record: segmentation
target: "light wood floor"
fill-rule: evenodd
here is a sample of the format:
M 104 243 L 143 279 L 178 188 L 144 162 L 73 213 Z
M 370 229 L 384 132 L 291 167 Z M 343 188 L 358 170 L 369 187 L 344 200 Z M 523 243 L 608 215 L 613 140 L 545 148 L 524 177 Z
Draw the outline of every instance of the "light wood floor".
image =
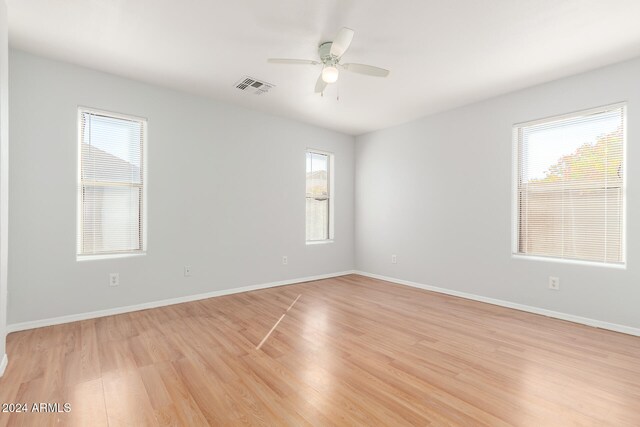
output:
M 353 275 L 234 295 L 11 334 L 8 338 L 9 367 L 0 382 L 0 402 L 71 402 L 69 414 L 0 414 L 0 425 L 194 425 L 402 425 L 519 425 L 542 426 L 587 425 L 640 426 L 640 338 L 624 335 Z M 279 325 L 260 348 L 255 349 L 279 318 Z M 299 294 L 297 303 L 286 312 Z

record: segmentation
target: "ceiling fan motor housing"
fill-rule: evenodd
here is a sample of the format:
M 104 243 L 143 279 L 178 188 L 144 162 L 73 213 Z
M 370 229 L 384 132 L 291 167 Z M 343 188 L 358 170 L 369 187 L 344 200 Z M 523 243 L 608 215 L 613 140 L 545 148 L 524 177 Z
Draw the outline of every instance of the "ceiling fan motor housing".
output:
M 336 63 L 338 58 L 337 58 L 330 53 L 331 48 L 333 43 L 331 42 L 325 42 L 319 45 L 318 52 L 319 56 L 324 64 L 327 65 L 331 64 L 332 65 Z

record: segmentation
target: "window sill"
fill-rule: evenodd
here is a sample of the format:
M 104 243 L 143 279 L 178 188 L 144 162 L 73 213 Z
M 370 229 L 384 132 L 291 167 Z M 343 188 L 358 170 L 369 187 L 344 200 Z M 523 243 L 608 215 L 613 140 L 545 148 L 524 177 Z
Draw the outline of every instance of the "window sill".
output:
M 568 259 L 549 257 L 520 254 L 512 253 L 512 259 L 519 260 L 527 260 L 547 262 L 577 265 L 610 268 L 615 269 L 626 270 L 626 263 L 619 264 L 599 262 Z
M 326 240 L 308 241 L 306 241 L 306 245 L 317 245 L 333 243 L 335 241 L 332 239 L 328 239 Z
M 135 253 L 111 254 L 87 255 L 77 255 L 76 260 L 80 262 L 88 261 L 101 260 L 113 259 L 128 258 L 145 256 L 147 252 L 139 252 Z

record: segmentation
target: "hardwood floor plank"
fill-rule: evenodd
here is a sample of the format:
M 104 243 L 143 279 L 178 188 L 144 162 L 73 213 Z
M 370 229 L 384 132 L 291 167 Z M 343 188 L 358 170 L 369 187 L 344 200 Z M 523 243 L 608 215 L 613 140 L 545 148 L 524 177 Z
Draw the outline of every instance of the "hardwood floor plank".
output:
M 154 365 L 154 369 L 160 377 L 169 396 L 175 408 L 177 416 L 179 420 L 179 425 L 192 426 L 208 425 L 206 419 L 198 406 L 189 392 L 182 379 L 175 370 L 170 362 Z
M 102 378 L 98 379 L 76 384 L 66 388 L 63 393 L 64 401 L 71 404 L 71 412 L 65 415 L 64 424 L 75 427 L 92 426 L 99 427 L 108 426 L 108 422 L 104 397 Z
M 215 381 L 205 375 L 207 371 L 198 366 L 198 362 L 193 362 L 187 359 L 181 359 L 172 363 L 176 371 L 184 383 L 188 391 L 207 421 L 211 425 L 221 425 L 225 424 L 232 409 L 224 393 L 221 393 L 219 388 Z
M 137 369 L 121 370 L 109 371 L 102 376 L 106 409 L 108 420 L 109 427 L 122 426 L 155 426 L 159 424 L 155 416 L 155 413 L 148 394 L 139 372 Z

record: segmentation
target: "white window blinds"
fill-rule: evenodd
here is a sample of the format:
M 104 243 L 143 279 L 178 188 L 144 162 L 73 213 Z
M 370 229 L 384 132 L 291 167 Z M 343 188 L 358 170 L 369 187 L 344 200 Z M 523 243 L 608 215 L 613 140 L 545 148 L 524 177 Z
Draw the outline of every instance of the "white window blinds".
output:
M 319 241 L 331 239 L 331 205 L 332 201 L 331 194 L 331 155 L 317 152 L 307 151 L 306 156 L 306 241 Z
M 617 105 L 522 125 L 515 127 L 517 182 L 517 235 L 516 252 L 520 254 L 617 264 L 624 263 L 624 183 L 625 105 Z
M 80 173 L 79 194 L 78 255 L 89 255 L 135 253 L 144 252 L 144 164 L 143 160 L 146 126 L 146 120 L 107 113 L 80 110 Z

